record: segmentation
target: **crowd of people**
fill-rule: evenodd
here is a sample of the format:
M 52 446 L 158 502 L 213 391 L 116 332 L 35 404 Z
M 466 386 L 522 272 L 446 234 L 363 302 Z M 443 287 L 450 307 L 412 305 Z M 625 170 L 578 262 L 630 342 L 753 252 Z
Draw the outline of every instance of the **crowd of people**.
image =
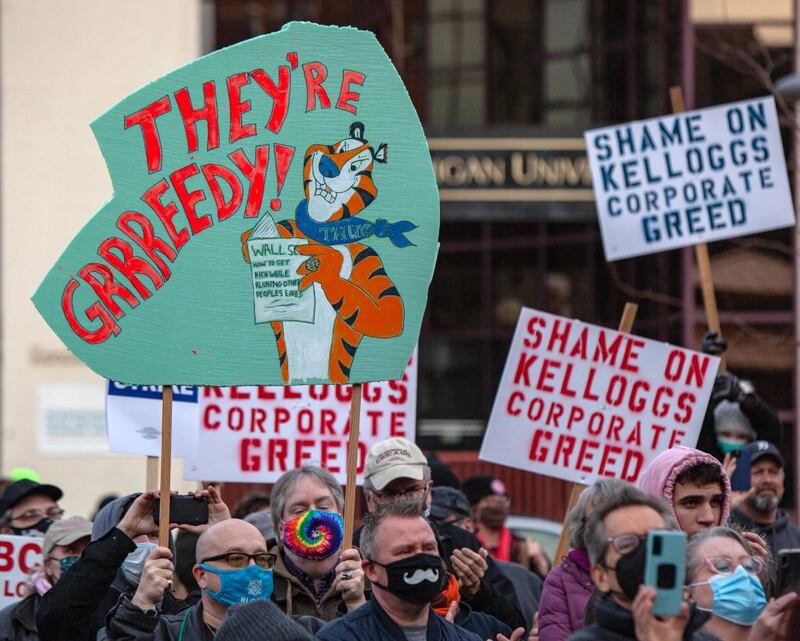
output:
M 648 465 L 635 486 L 616 478 L 601 479 L 584 489 L 566 520 L 570 550 L 561 558 L 551 559 L 537 542 L 516 535 L 506 525 L 511 503 L 501 479 L 483 475 L 460 481 L 451 468 L 404 438 L 389 438 L 370 447 L 365 464 L 363 490 L 366 508 L 351 548 L 344 544 L 344 498 L 340 484 L 325 469 L 309 465 L 287 472 L 273 486 L 270 495 L 249 495 L 231 513 L 215 485 L 194 494 L 208 501 L 208 523 L 173 527 L 168 547 L 159 545 L 153 491 L 106 499 L 91 521 L 79 516 L 64 518 L 59 487 L 25 479 L 7 485 L 0 500 L 4 533 L 42 537 L 43 560 L 30 575 L 28 596 L 0 612 L 0 641 L 285 641 L 315 639 L 322 641 L 635 641 L 789 641 L 800 637 L 800 596 L 776 582 L 778 552 L 800 547 L 800 531 L 780 507 L 784 491 L 784 460 L 780 448 L 762 436 L 766 433 L 780 445 L 780 425 L 757 395 L 729 374 L 719 376 L 701 441 L 714 444 L 705 451 L 679 445 L 663 452 Z M 679 615 L 655 615 L 656 588 L 645 585 L 646 538 L 653 530 L 679 530 L 686 534 L 685 585 Z M 752 489 L 743 493 L 730 490 L 737 450 L 749 453 Z

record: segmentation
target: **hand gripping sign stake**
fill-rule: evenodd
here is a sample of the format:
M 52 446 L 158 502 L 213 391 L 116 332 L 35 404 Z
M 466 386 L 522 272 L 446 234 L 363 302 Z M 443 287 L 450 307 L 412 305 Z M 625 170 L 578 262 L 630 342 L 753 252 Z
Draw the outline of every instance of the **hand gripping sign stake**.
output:
M 718 339 L 722 339 L 722 335 L 717 306 L 707 243 L 699 243 L 694 246 L 696 258 L 700 275 L 701 288 L 708 329 L 717 334 Z M 672 86 L 670 90 L 670 97 L 673 113 L 681 113 L 686 111 L 683 91 L 680 86 Z M 724 373 L 725 369 L 724 357 L 721 357 L 719 371 Z
M 587 486 L 580 483 L 574 483 L 571 492 L 568 505 L 566 509 L 560 537 L 554 561 L 558 562 L 567 553 L 569 541 L 567 519 L 570 512 L 576 504 L 581 493 Z M 638 305 L 631 303 L 626 303 L 623 312 L 619 326 L 619 331 L 625 333 L 631 333 L 638 309 Z

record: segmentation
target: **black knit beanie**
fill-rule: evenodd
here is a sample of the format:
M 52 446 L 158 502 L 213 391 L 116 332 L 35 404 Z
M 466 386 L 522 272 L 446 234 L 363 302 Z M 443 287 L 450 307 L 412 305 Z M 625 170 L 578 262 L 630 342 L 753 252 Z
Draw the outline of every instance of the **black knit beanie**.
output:
M 229 608 L 223 623 L 214 637 L 214 641 L 311 641 L 312 637 L 298 624 L 285 614 L 274 604 L 268 600 L 258 600 L 250 603 L 233 606 Z

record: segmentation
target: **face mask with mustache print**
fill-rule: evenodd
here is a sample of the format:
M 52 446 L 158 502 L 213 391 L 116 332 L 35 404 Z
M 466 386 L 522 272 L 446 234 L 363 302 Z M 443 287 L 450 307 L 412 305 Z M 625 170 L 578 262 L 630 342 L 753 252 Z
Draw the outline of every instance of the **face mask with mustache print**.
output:
M 447 576 L 441 558 L 435 555 L 421 553 L 386 564 L 375 561 L 370 562 L 385 568 L 387 576 L 387 584 L 383 585 L 373 581 L 372 584 L 389 592 L 402 600 L 418 604 L 432 603 L 442 591 L 447 583 Z

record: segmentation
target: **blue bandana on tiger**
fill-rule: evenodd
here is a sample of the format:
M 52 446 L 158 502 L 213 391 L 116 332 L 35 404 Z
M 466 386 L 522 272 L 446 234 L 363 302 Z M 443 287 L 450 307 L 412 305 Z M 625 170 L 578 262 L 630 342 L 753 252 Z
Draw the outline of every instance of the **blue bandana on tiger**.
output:
M 322 222 L 315 222 L 307 212 L 307 200 L 301 200 L 297 207 L 295 214 L 295 223 L 305 236 L 321 244 L 328 245 L 346 244 L 360 241 L 374 235 L 379 238 L 389 238 L 393 245 L 399 248 L 404 248 L 415 245 L 403 235 L 418 226 L 407 220 L 390 223 L 384 219 L 378 219 L 374 222 L 356 217 L 350 217 L 334 221 Z

